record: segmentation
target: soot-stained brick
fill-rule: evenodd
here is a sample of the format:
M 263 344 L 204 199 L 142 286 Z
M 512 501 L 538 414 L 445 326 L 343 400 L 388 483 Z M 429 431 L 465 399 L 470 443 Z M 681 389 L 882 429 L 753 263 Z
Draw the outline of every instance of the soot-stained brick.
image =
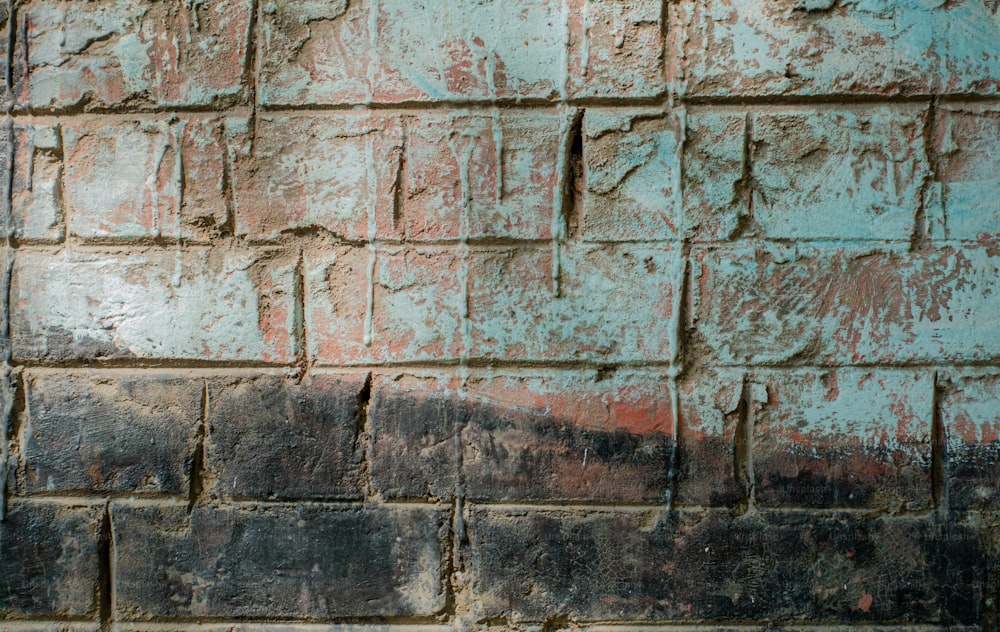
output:
M 666 376 L 652 372 L 583 370 L 579 371 L 506 373 L 483 371 L 474 373 L 467 382 L 468 425 L 463 432 L 463 471 L 467 496 L 492 500 L 596 500 L 645 502 L 662 500 L 666 489 L 673 430 L 672 405 Z
M 97 602 L 99 537 L 103 507 L 20 501 L 11 503 L 0 527 L 0 615 L 19 617 L 63 617 L 96 618 L 98 606 Z
M 371 476 L 374 487 L 385 497 L 419 497 L 450 498 L 455 492 L 458 481 L 460 446 L 457 436 L 468 413 L 468 406 L 460 398 L 461 379 L 454 374 L 418 372 L 380 373 L 373 375 L 371 399 L 368 411 L 371 427 Z
M 740 424 L 743 371 L 730 369 L 702 369 L 686 376 L 678 386 L 680 403 L 679 440 L 676 499 L 680 502 L 704 505 L 731 505 L 748 495 L 745 473 L 736 471 L 738 433 L 745 430 Z
M 753 467 L 756 478 L 756 498 L 761 504 L 856 505 L 906 506 L 911 509 L 925 508 L 931 504 L 931 428 L 933 409 L 933 380 L 931 372 L 904 370 L 866 370 L 845 368 L 831 371 L 755 372 L 752 379 L 766 390 L 766 398 L 753 413 Z
M 952 509 L 967 509 L 972 508 L 997 509 L 1000 504 L 1000 411 L 997 406 L 1000 399 L 1000 375 L 993 371 L 959 370 L 954 368 L 941 377 L 942 395 L 940 401 L 940 413 L 945 434 L 948 499 Z
M 359 494 L 357 475 L 361 455 L 355 451 L 359 397 L 365 381 L 365 374 L 326 375 L 314 373 L 298 384 L 288 377 L 274 375 L 212 380 L 209 384 L 207 463 L 222 496 L 240 498 L 276 498 L 288 499 L 357 498 Z
M 477 509 L 470 512 L 471 569 L 474 589 L 482 596 L 482 615 L 541 620 L 556 610 L 572 618 L 590 619 L 750 621 L 754 620 L 875 622 L 901 620 L 916 622 L 976 622 L 981 615 L 982 549 L 976 530 L 955 522 L 942 526 L 927 518 L 904 518 L 795 512 L 777 514 L 765 512 L 736 517 L 727 512 L 684 512 L 668 517 L 646 513 L 558 512 Z
M 196 507 L 189 516 L 184 506 L 143 507 L 120 504 L 112 506 L 116 555 L 115 601 L 120 621 L 157 617 L 278 617 L 282 618 L 388 616 L 427 616 L 444 607 L 444 590 L 440 577 L 447 523 L 444 511 L 427 507 L 346 507 L 277 505 L 242 507 Z
M 197 443 L 196 431 L 201 415 L 202 380 L 165 375 L 146 375 L 76 373 L 27 375 L 26 431 L 23 449 L 23 491 L 28 492 L 143 492 L 187 494 L 191 475 L 191 456 Z

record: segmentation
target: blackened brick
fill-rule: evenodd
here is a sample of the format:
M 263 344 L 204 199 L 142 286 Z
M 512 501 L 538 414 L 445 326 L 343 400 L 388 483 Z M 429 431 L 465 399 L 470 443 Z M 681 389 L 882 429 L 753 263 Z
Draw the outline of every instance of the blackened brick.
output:
M 949 504 L 953 509 L 982 508 L 996 509 L 1000 504 L 1000 408 L 1000 375 L 994 372 L 960 371 L 955 370 L 941 380 L 943 394 L 939 405 L 946 441 L 946 468 Z
M 23 450 L 23 490 L 27 492 L 58 491 L 188 493 L 192 460 L 197 442 L 196 435 L 201 416 L 202 380 L 165 375 L 122 374 L 116 373 L 30 374 L 27 378 L 26 434 Z
M 184 506 L 138 506 L 122 504 L 112 507 L 117 562 L 115 600 L 120 619 L 133 620 L 154 617 L 257 617 L 410 616 L 434 614 L 445 604 L 440 575 L 447 524 L 444 512 L 432 508 L 363 506 L 338 509 L 319 505 L 297 506 L 196 507 L 189 516 Z
M 468 424 L 463 433 L 463 471 L 467 496 L 495 500 L 600 500 L 624 502 L 656 502 L 665 496 L 673 436 L 673 412 L 667 376 L 654 372 L 589 370 L 575 371 L 475 372 L 468 381 Z
M 0 615 L 78 617 L 97 617 L 99 535 L 104 507 L 21 501 L 10 504 L 5 519 L 0 525 Z
M 926 518 L 890 518 L 852 514 L 764 513 L 735 517 L 727 512 L 686 512 L 657 519 L 650 513 L 554 512 L 482 509 L 470 511 L 471 568 L 474 588 L 481 597 L 484 616 L 508 615 L 537 621 L 555 610 L 578 619 L 659 619 L 737 621 L 769 619 L 872 622 L 902 620 L 917 622 L 978 622 L 982 589 L 982 549 L 977 532 L 956 522 L 943 527 Z
M 223 496 L 239 498 L 358 498 L 357 475 L 361 455 L 355 450 L 359 409 L 358 397 L 364 386 L 366 375 L 333 375 L 313 374 L 298 384 L 291 378 L 274 375 L 213 380 L 209 387 L 209 436 L 206 453 L 208 468 L 217 482 L 219 491 Z
M 374 487 L 386 497 L 427 497 L 448 498 L 454 493 L 458 480 L 460 446 L 457 435 L 466 416 L 466 407 L 459 394 L 461 382 L 457 376 L 444 373 L 378 373 L 373 378 L 371 400 L 368 411 L 372 431 L 371 474 Z

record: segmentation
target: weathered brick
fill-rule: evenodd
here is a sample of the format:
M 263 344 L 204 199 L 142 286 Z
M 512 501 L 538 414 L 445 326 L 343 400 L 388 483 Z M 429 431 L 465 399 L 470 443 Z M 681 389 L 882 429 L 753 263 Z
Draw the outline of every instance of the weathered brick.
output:
M 116 554 L 115 603 L 120 621 L 156 617 L 272 617 L 281 618 L 433 615 L 446 604 L 440 576 L 447 523 L 445 511 L 424 507 L 393 507 L 371 506 L 340 508 L 318 505 L 277 505 L 237 507 L 195 507 L 189 516 L 184 506 L 150 506 L 115 504 L 112 509 Z
M 274 239 L 284 233 L 311 229 L 329 232 L 351 240 L 374 238 L 380 226 L 385 232 L 393 216 L 400 169 L 402 132 L 398 117 L 360 114 L 332 114 L 321 116 L 259 116 L 252 126 L 248 119 L 231 118 L 227 122 L 231 158 L 233 162 L 237 233 L 252 240 Z
M 458 101 L 510 98 L 552 99 L 565 89 L 565 54 L 566 26 L 560 1 L 544 0 L 528 3 L 483 3 L 472 0 L 460 0 L 446 4 L 415 4 L 406 0 L 318 3 L 301 0 L 284 0 L 267 5 L 263 16 L 261 101 L 270 105 L 289 104 L 430 101 Z
M 987 360 L 1000 356 L 1000 342 L 994 316 L 1000 308 L 1000 293 L 996 288 L 1000 271 L 1000 253 L 987 246 L 959 249 L 948 245 L 932 251 L 908 252 L 905 248 L 848 246 L 788 247 L 773 244 L 756 248 L 701 248 L 694 253 L 693 310 L 697 325 L 693 338 L 702 360 L 726 364 L 763 363 L 831 364 L 958 360 Z
M 14 235 L 21 241 L 60 241 L 65 234 L 61 189 L 63 168 L 63 159 L 61 137 L 58 125 L 27 124 L 14 126 L 14 155 L 11 203 Z
M 737 432 L 741 430 L 740 421 L 743 373 L 738 370 L 700 368 L 697 372 L 686 375 L 678 386 L 680 409 L 680 417 L 678 430 L 679 442 L 675 499 L 680 502 L 702 505 L 732 505 L 748 495 L 748 482 L 744 471 L 736 472 Z
M 573 619 L 752 621 L 756 620 L 881 622 L 886 621 L 954 622 L 973 623 L 981 619 L 982 547 L 975 529 L 957 522 L 939 526 L 929 519 L 801 512 L 761 513 L 735 517 L 728 511 L 686 512 L 652 521 L 649 513 L 551 512 L 521 510 L 471 510 L 469 520 L 472 585 L 481 601 L 481 615 L 543 620 L 556 610 Z
M 64 124 L 65 152 L 65 193 L 70 233 L 85 239 L 125 240 L 147 238 L 159 238 L 204 241 L 220 232 L 227 219 L 227 210 L 223 187 L 225 169 L 221 119 L 209 120 L 186 120 L 172 123 L 148 120 Z
M 373 377 L 368 416 L 371 426 L 370 474 L 373 486 L 384 497 L 448 499 L 454 494 L 458 483 L 460 447 L 458 435 L 467 415 L 467 407 L 460 394 L 461 380 L 454 374 L 439 372 L 378 372 Z
M 17 255 L 13 269 L 11 335 L 14 357 L 45 360 L 116 358 L 231 360 L 286 363 L 295 360 L 292 338 L 293 319 L 294 262 L 279 254 L 264 252 L 223 252 L 153 250 L 125 255 L 90 253 L 22 251 Z
M 560 296 L 553 296 L 553 250 L 507 249 L 478 252 L 471 258 L 469 304 L 472 332 L 471 356 L 476 357 L 516 360 L 664 361 L 671 359 L 671 326 L 674 293 L 680 290 L 680 249 L 673 246 L 608 245 L 602 246 L 564 244 L 560 250 Z
M 244 77 L 252 3 L 248 0 L 223 0 L 210 4 L 177 5 L 141 0 L 118 0 L 100 5 L 72 0 L 42 0 L 23 7 L 18 14 L 19 35 L 15 57 L 18 65 L 17 98 L 19 107 L 53 111 L 77 108 L 100 110 L 121 107 L 143 108 L 222 105 L 245 101 Z
M 719 240 L 737 236 L 744 227 L 749 214 L 749 179 L 748 124 L 749 112 L 715 108 L 692 108 L 687 114 L 683 155 L 683 203 L 685 234 L 699 240 Z
M 463 294 L 460 278 L 462 262 L 454 252 L 390 247 L 378 249 L 371 280 L 368 273 L 372 253 L 366 248 L 341 247 L 307 253 L 306 263 L 307 303 L 306 326 L 311 357 L 320 365 L 364 364 L 388 361 L 446 360 L 458 358 L 461 347 L 460 306 Z M 365 343 L 369 283 L 374 284 L 370 344 Z
M 328 375 L 313 373 L 297 384 L 289 377 L 271 375 L 214 379 L 209 384 L 209 433 L 206 448 L 207 467 L 223 496 L 237 498 L 328 499 L 359 497 L 358 470 L 361 456 L 357 442 L 359 407 L 358 398 L 365 384 L 365 374 Z
M 893 105 L 830 110 L 785 110 L 755 113 L 752 120 L 751 155 L 753 198 L 753 220 L 764 236 L 777 239 L 836 239 L 859 240 L 908 239 L 913 232 L 914 221 L 921 204 L 921 187 L 930 174 L 923 139 L 926 111 L 922 108 Z
M 580 231 L 584 239 L 597 241 L 670 239 L 678 237 L 682 227 L 680 188 L 680 152 L 683 129 L 682 119 L 676 112 L 592 109 L 586 109 L 583 142 L 586 190 L 583 203 Z
M 664 71 L 665 4 L 656 0 L 632 0 L 625 2 L 614 0 L 571 0 L 568 4 L 569 21 L 568 94 L 571 98 L 611 98 L 652 97 L 663 93 L 667 87 Z
M 196 430 L 200 421 L 203 384 L 201 380 L 165 375 L 142 375 L 82 373 L 60 374 L 28 374 L 25 380 L 27 392 L 25 436 L 22 451 L 22 489 L 26 492 L 154 492 L 186 495 L 189 489 L 193 454 L 197 445 Z
M 98 559 L 103 507 L 22 501 L 10 503 L 4 521 L 0 523 L 0 616 L 8 616 L 97 618 Z
M 501 373 L 478 371 L 468 380 L 468 423 L 463 432 L 463 470 L 467 497 L 494 500 L 573 500 L 584 499 L 626 502 L 661 501 L 665 495 L 673 435 L 672 403 L 666 376 L 654 372 L 598 371 L 578 371 Z
M 863 505 L 920 509 L 931 505 L 931 426 L 933 410 L 933 378 L 930 373 L 905 370 L 873 370 L 845 368 L 823 372 L 818 370 L 756 372 L 752 379 L 766 389 L 766 402 L 753 402 L 753 463 L 756 501 L 762 504 L 788 504 L 826 506 Z
M 997 148 L 1000 137 L 1000 107 L 974 104 L 945 105 L 939 112 L 935 133 L 936 149 L 940 154 L 938 173 L 941 184 L 942 212 L 945 221 L 944 236 L 953 239 L 995 239 L 1000 233 L 1000 202 L 996 193 L 1000 180 L 1000 153 Z
M 951 370 L 941 381 L 943 386 L 940 407 L 946 442 L 946 482 L 950 507 L 956 509 L 981 508 L 996 509 L 1000 504 L 1000 412 L 997 407 L 1000 400 L 1000 376 L 995 371 Z
M 114 632 L 289 632 L 449 632 L 454 628 L 445 625 L 415 624 L 395 624 L 295 623 L 235 623 L 201 624 L 196 627 L 183 623 L 173 624 L 158 622 L 154 623 L 117 623 Z
M 684 0 L 671 12 L 676 41 L 683 43 L 684 90 L 690 95 L 713 96 L 794 94 L 799 95 L 856 94 L 997 93 L 1000 88 L 1000 56 L 994 43 L 1000 33 L 1000 17 L 987 0 L 965 0 L 945 5 L 927 0 L 860 1 L 842 5 L 830 0 L 785 0 L 763 3 L 749 0 L 699 2 Z
M 558 183 L 555 156 L 563 149 L 569 121 L 565 115 L 514 111 L 487 115 L 427 114 L 408 119 L 405 175 L 405 197 L 402 204 L 400 222 L 394 227 L 402 238 L 421 240 L 496 237 L 547 239 L 552 235 L 552 215 Z

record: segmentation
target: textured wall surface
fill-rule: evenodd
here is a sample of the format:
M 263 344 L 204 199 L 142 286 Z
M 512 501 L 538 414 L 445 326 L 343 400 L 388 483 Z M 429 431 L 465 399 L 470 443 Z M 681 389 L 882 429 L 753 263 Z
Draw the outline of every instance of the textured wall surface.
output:
M 0 405 L 0 629 L 18 632 L 320 632 L 795 630 L 997 631 L 1000 612 L 1000 14 L 998 0 L 7 0 L 0 10 L 1 175 L 4 222 Z

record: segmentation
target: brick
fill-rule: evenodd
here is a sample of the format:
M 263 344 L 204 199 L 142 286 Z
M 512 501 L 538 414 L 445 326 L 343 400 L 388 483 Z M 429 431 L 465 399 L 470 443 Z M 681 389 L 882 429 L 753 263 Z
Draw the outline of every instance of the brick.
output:
M 926 110 L 894 105 L 851 109 L 762 112 L 754 114 L 751 138 L 751 155 L 753 186 L 753 219 L 762 234 L 775 239 L 904 240 L 912 236 L 915 217 L 921 204 L 921 188 L 930 174 L 923 139 Z
M 221 360 L 287 363 L 295 359 L 292 338 L 294 311 L 292 303 L 294 284 L 293 261 L 273 253 L 149 250 L 135 254 L 19 252 L 13 269 L 11 339 L 15 358 L 55 360 L 116 358 Z
M 188 494 L 193 456 L 197 445 L 196 431 L 201 417 L 203 381 L 166 375 L 141 375 L 73 373 L 69 374 L 30 374 L 27 378 L 27 419 L 22 456 L 22 491 L 27 492 L 112 492 Z
M 692 340 L 706 362 L 766 364 L 780 363 L 807 364 L 890 363 L 993 359 L 1000 354 L 993 316 L 1000 307 L 1000 293 L 994 290 L 1000 265 L 998 253 L 988 246 L 959 249 L 949 245 L 935 250 L 908 253 L 905 248 L 849 246 L 787 247 L 774 244 L 757 248 L 698 248 L 693 257 L 693 310 L 696 326 Z
M 664 4 L 654 0 L 631 0 L 627 2 L 612 0 L 573 0 L 568 3 L 569 23 L 568 74 L 568 93 L 571 98 L 637 98 L 658 96 L 666 90 L 663 34 L 666 30 Z
M 469 523 L 471 585 L 481 601 L 481 617 L 506 616 L 514 619 L 543 620 L 557 609 L 571 619 L 713 621 L 719 623 L 757 620 L 871 622 L 898 621 L 976 623 L 981 615 L 983 549 L 976 530 L 958 523 L 938 525 L 926 518 L 895 518 L 836 513 L 768 512 L 735 517 L 728 511 L 682 512 L 674 518 L 653 520 L 648 513 L 560 512 L 527 511 L 523 509 L 470 510 Z
M 209 433 L 206 448 L 207 467 L 221 495 L 233 498 L 329 499 L 359 499 L 358 472 L 361 457 L 356 435 L 359 414 L 359 396 L 365 384 L 365 374 L 326 375 L 313 373 L 298 383 L 287 377 L 271 375 L 214 379 L 209 384 Z
M 691 96 L 741 96 L 790 95 L 975 93 L 996 94 L 1000 85 L 1000 57 L 994 44 L 1000 29 L 1000 18 L 987 1 L 970 0 L 944 5 L 922 0 L 864 1 L 843 5 L 827 0 L 785 0 L 760 4 L 751 0 L 699 2 L 687 0 L 677 6 L 671 26 L 677 42 L 683 43 L 684 90 Z
M 89 240 L 180 239 L 205 241 L 219 234 L 227 220 L 227 209 L 223 188 L 225 176 L 221 121 L 217 120 L 186 120 L 173 123 L 145 120 L 64 124 L 65 150 L 65 195 L 71 234 Z
M 565 115 L 514 111 L 487 115 L 427 114 L 408 119 L 405 173 L 405 194 L 400 221 L 395 228 L 401 237 L 412 240 L 452 240 L 462 238 L 504 237 L 526 239 L 549 239 L 552 234 L 552 214 L 559 183 L 555 158 L 564 148 L 570 122 Z
M 1000 417 L 996 405 L 1000 398 L 1000 377 L 994 371 L 952 370 L 942 379 L 942 393 L 939 406 L 946 442 L 945 472 L 949 506 L 954 509 L 984 508 L 995 509 L 1000 505 Z
M 307 230 L 327 231 L 345 239 L 357 240 L 375 237 L 380 227 L 385 231 L 395 211 L 402 146 L 402 130 L 398 117 L 355 114 L 333 114 L 321 116 L 260 116 L 252 127 L 248 119 L 231 118 L 226 122 L 233 162 L 237 233 L 255 241 L 275 239 L 285 233 Z
M 461 101 L 507 98 L 551 99 L 564 90 L 566 26 L 560 3 L 553 0 L 511 4 L 461 0 L 445 5 L 422 5 L 399 0 L 336 2 L 329 5 L 296 0 L 286 0 L 265 7 L 262 28 L 263 35 L 261 101 L 270 105 L 284 104 L 434 101 Z
M 189 517 L 185 506 L 142 506 L 114 504 L 112 511 L 117 560 L 115 603 L 119 620 L 147 619 L 152 617 L 291 618 L 385 616 L 430 616 L 446 604 L 440 573 L 444 552 L 443 536 L 447 533 L 446 512 L 432 508 L 363 506 L 338 509 L 320 505 L 277 505 L 237 507 L 195 507 Z
M 60 617 L 97 618 L 99 537 L 104 507 L 20 501 L 10 503 L 4 520 L 0 525 L 0 615 L 20 617 Z
M 460 306 L 463 296 L 461 280 L 462 262 L 454 252 L 391 247 L 378 248 L 371 282 L 374 286 L 370 344 L 365 345 L 368 275 L 371 253 L 368 249 L 346 246 L 307 253 L 306 261 L 307 303 L 306 326 L 311 357 L 321 365 L 364 364 L 389 361 L 411 361 L 457 359 L 461 348 Z
M 589 108 L 585 112 L 583 142 L 586 190 L 583 203 L 580 231 L 584 239 L 599 241 L 634 240 L 656 240 L 677 238 L 682 228 L 682 214 L 680 192 L 680 153 L 683 130 L 682 118 L 675 112 L 606 110 Z
M 607 245 L 603 246 L 564 244 L 560 250 L 560 296 L 554 296 L 552 280 L 553 250 L 497 249 L 476 253 L 470 263 L 469 309 L 472 329 L 470 354 L 474 357 L 508 360 L 585 360 L 603 362 L 669 360 L 673 351 L 670 335 L 674 293 L 680 290 L 680 250 L 672 246 Z
M 26 124 L 14 126 L 14 170 L 12 182 L 13 187 L 11 201 L 14 234 L 19 241 L 61 241 L 65 234 L 64 215 L 61 190 L 63 167 L 63 155 L 59 125 Z
M 621 371 L 475 372 L 468 382 L 468 423 L 462 434 L 465 489 L 467 497 L 494 500 L 600 500 L 620 502 L 654 502 L 663 500 L 673 440 L 673 415 L 667 378 L 662 373 Z
M 852 369 L 754 372 L 753 381 L 766 389 L 766 402 L 754 402 L 753 457 L 756 501 L 763 505 L 785 504 L 827 506 L 869 506 L 925 508 L 931 505 L 931 420 L 933 412 L 933 376 L 928 372 Z
M 679 383 L 680 418 L 678 431 L 679 443 L 675 499 L 679 502 L 701 505 L 732 505 L 748 496 L 748 482 L 744 471 L 737 474 L 735 466 L 737 459 L 736 450 L 740 419 L 743 374 L 741 370 L 700 368 L 697 372 L 686 375 Z
M 698 240 L 722 240 L 737 236 L 744 227 L 749 217 L 749 180 L 748 125 L 749 113 L 716 108 L 691 108 L 687 114 L 683 155 L 684 166 L 682 180 L 685 233 Z
M 453 496 L 458 485 L 460 446 L 458 434 L 469 413 L 461 394 L 462 383 L 458 376 L 444 372 L 401 371 L 397 372 L 378 372 L 373 375 L 371 397 L 368 412 L 371 428 L 370 474 L 373 485 L 383 497 L 447 499 Z
M 190 632 L 194 630 L 201 632 L 448 632 L 453 628 L 444 625 L 416 624 L 359 624 L 289 623 L 242 623 L 200 624 L 194 628 L 187 624 L 181 623 L 173 625 L 162 623 L 118 623 L 115 628 L 115 632 Z
M 1000 156 L 996 151 L 1000 130 L 1000 108 L 974 104 L 944 105 L 936 119 L 935 140 L 936 149 L 940 154 L 938 174 L 941 183 L 943 204 L 941 211 L 945 221 L 944 236 L 951 239 L 971 240 L 978 239 L 995 239 L 1000 233 L 1000 204 L 995 193 L 1000 180 Z
M 19 14 L 19 35 L 16 49 L 18 106 L 35 110 L 56 111 L 72 109 L 103 110 L 121 107 L 140 108 L 231 105 L 247 99 L 243 81 L 248 52 L 248 37 L 251 18 L 250 0 L 225 0 L 209 5 L 170 5 L 144 0 L 120 0 L 100 5 L 75 1 L 43 0 L 26 6 Z

